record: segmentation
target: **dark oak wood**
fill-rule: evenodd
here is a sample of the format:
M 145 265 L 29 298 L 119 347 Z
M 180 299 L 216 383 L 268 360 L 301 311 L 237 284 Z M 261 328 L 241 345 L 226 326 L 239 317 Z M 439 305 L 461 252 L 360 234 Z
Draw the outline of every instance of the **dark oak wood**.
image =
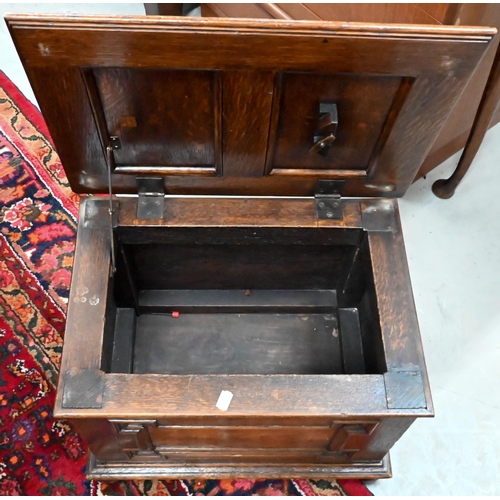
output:
M 340 176 L 352 171 L 352 175 L 367 175 L 376 145 L 401 84 L 401 77 L 384 77 L 337 74 L 330 75 L 296 73 L 286 72 L 280 82 L 280 109 L 278 123 L 272 124 L 277 128 L 275 141 L 270 147 L 267 170 L 268 175 L 304 175 L 308 172 L 318 175 L 330 170 Z M 333 102 L 338 106 L 339 122 L 335 140 L 326 156 L 310 154 L 310 147 L 313 142 L 319 111 L 318 106 L 319 102 Z M 389 123 L 389 127 L 395 123 Z
M 311 195 L 319 177 L 346 179 L 343 195 L 400 197 L 410 184 L 495 31 L 491 29 L 432 26 L 348 24 L 343 23 L 177 18 L 60 18 L 11 15 L 7 21 L 53 135 L 73 189 L 78 192 L 107 192 L 105 144 L 109 143 L 94 109 L 101 107 L 109 134 L 117 134 L 124 144 L 115 153 L 113 187 L 116 193 L 137 192 L 135 174 L 165 175 L 166 192 L 189 194 Z M 338 140 L 325 158 L 307 153 L 314 143 L 314 129 L 321 99 L 338 100 L 339 114 Z M 100 97 L 95 103 L 96 93 L 88 90 L 81 72 L 93 71 Z M 133 99 L 147 94 L 147 104 L 138 108 Z M 316 74 L 312 80 L 301 72 Z
M 117 308 L 115 326 L 114 332 L 110 335 L 113 339 L 113 350 L 111 354 L 106 354 L 106 356 L 111 362 L 107 371 L 115 373 L 131 373 L 133 369 L 133 359 L 135 339 L 136 329 L 136 313 L 134 309 L 130 308 Z
M 147 479 L 162 477 L 169 478 L 197 478 L 201 477 L 215 479 L 222 478 L 247 477 L 251 478 L 258 477 L 274 478 L 278 479 L 283 477 L 284 469 L 276 466 L 270 465 L 266 467 L 248 466 L 240 464 L 236 466 L 224 465 L 202 465 L 187 467 L 181 464 L 172 464 L 167 468 L 158 464 L 136 465 L 125 461 L 121 464 L 99 463 L 92 454 L 90 454 L 88 468 L 90 478 L 97 479 L 107 478 L 111 480 L 140 478 Z M 374 479 L 391 477 L 391 468 L 388 456 L 375 465 L 343 466 L 336 467 L 332 464 L 315 466 L 310 464 L 304 465 L 295 464 L 287 467 L 286 472 L 292 477 L 316 478 L 321 479 L 327 477 L 335 469 L 335 478 L 351 478 Z
M 59 407 L 57 413 L 60 418 L 76 418 L 74 425 L 78 425 L 78 418 L 88 418 L 94 416 L 129 419 L 157 417 L 170 418 L 176 415 L 190 415 L 221 416 L 221 411 L 215 406 L 222 390 L 228 390 L 235 394 L 230 406 L 230 415 L 275 417 L 281 415 L 302 416 L 306 425 L 308 416 L 326 415 L 335 418 L 344 417 L 353 419 L 369 416 L 390 418 L 394 416 L 433 416 L 429 410 L 388 410 L 383 375 L 242 375 L 147 375 L 105 374 L 105 403 L 100 412 Z M 146 388 L 148 398 L 144 397 Z
M 341 308 L 338 310 L 339 316 L 339 330 L 342 353 L 343 369 L 344 373 L 362 374 L 366 373 L 366 369 L 364 359 L 363 344 L 361 334 L 361 329 L 359 321 L 359 314 L 357 308 Z
M 101 359 L 100 349 L 103 343 L 110 284 L 109 279 L 110 255 L 110 233 L 108 228 L 86 228 L 80 223 L 75 253 L 75 259 L 70 292 L 69 303 L 73 304 L 67 314 L 67 323 L 78 325 L 76 335 L 65 337 L 65 349 L 67 353 L 61 365 L 61 373 L 72 370 L 76 367 L 80 370 L 99 368 Z M 79 331 L 84 326 L 86 340 L 98 349 L 81 350 L 79 346 L 81 339 Z M 85 203 L 81 203 L 80 221 L 85 220 Z M 102 271 L 95 276 L 95 269 Z
M 335 293 L 326 300 L 313 289 L 309 295 L 292 288 L 286 301 L 287 313 L 265 312 L 279 292 L 244 289 L 229 293 L 222 290 L 208 300 L 209 292 L 181 292 L 174 303 L 168 291 L 148 291 L 142 269 L 137 277 L 139 316 L 136 321 L 133 309 L 119 311 L 115 324 L 113 361 L 104 374 L 94 362 L 94 370 L 103 384 L 101 407 L 81 409 L 64 403 L 65 384 L 59 387 L 55 411 L 59 418 L 72 418 L 98 459 L 90 457 L 89 476 L 101 478 L 172 477 L 177 474 L 227 477 L 238 470 L 241 476 L 293 474 L 300 476 L 385 477 L 390 473 L 383 461 L 389 449 L 417 416 L 431 416 L 433 411 L 416 323 L 413 302 L 408 302 L 409 284 L 404 256 L 395 201 L 355 200 L 343 201 L 343 212 L 351 217 L 343 221 L 307 222 L 316 209 L 310 200 L 264 200 L 268 209 L 267 229 L 256 217 L 251 221 L 240 217 L 257 199 L 217 200 L 232 207 L 219 212 L 200 210 L 200 198 L 167 198 L 165 211 L 171 215 L 160 225 L 141 226 L 134 215 L 136 202 L 133 198 L 120 198 L 120 216 L 115 232 L 119 248 L 123 236 L 127 247 L 152 245 L 159 248 L 151 255 L 169 255 L 174 248 L 198 241 L 199 253 L 207 250 L 207 242 L 232 249 L 226 256 L 229 264 L 234 253 L 258 246 L 269 251 L 266 258 L 273 262 L 279 238 L 289 242 L 289 250 L 316 251 L 315 239 L 324 237 L 324 248 L 335 254 L 335 248 L 353 247 L 360 250 L 344 253 L 342 267 L 353 268 L 338 275 L 345 291 L 343 301 L 352 307 L 336 312 Z M 74 373 L 81 373 L 89 364 L 67 351 L 85 349 L 92 359 L 102 356 L 107 334 L 81 336 L 82 319 L 67 323 L 64 363 L 70 358 Z M 90 199 L 83 202 L 77 258 L 94 256 L 101 240 L 91 235 L 107 234 L 99 218 L 106 200 Z M 422 374 L 415 378 L 423 398 L 417 407 L 414 397 L 405 408 L 397 392 L 387 393 L 384 371 L 396 377 L 409 365 Z M 215 405 L 222 389 L 234 393 L 228 412 L 221 412 Z M 327 308 L 332 312 L 290 312 L 293 293 L 298 307 Z M 304 207 L 295 214 L 295 226 L 285 226 L 294 203 Z M 109 253 L 94 271 L 108 277 Z M 376 314 L 362 305 L 367 295 L 378 304 Z M 373 337 L 378 336 L 383 356 L 372 352 Z M 155 307 L 170 314 L 156 315 L 142 311 L 142 307 Z M 209 311 L 229 302 L 231 314 Z M 183 296 L 187 307 L 178 318 L 171 317 L 171 309 L 182 309 Z M 391 266 L 399 266 L 396 275 L 385 270 L 390 255 Z M 366 330 L 365 321 L 379 324 L 378 329 Z M 388 329 L 393 323 L 399 333 L 398 340 Z M 288 265 L 290 274 L 303 272 L 292 267 L 293 258 Z M 128 249 L 129 262 L 134 262 L 134 250 Z M 82 302 L 73 302 L 70 308 L 81 309 Z M 246 313 L 244 298 L 253 302 Z M 121 290 L 115 290 L 116 302 L 120 301 Z M 250 228 L 255 239 L 246 240 Z M 286 231 L 298 239 L 294 244 Z M 329 252 L 319 259 L 325 264 Z M 158 274 L 164 273 L 151 261 Z M 303 223 L 312 228 L 297 229 Z M 309 239 L 309 231 L 319 232 Z M 138 272 L 134 263 L 129 271 Z M 354 313 L 360 320 L 351 321 Z
M 378 311 L 387 367 L 388 371 L 399 370 L 404 371 L 419 366 L 424 382 L 427 402 L 431 398 L 426 371 L 422 369 L 425 363 L 418 325 L 406 256 L 401 229 L 397 204 L 390 205 L 382 200 L 376 208 L 378 212 L 393 211 L 394 219 L 389 219 L 389 225 L 381 224 L 379 229 L 368 233 L 371 260 L 374 271 L 373 275 Z M 374 206 L 362 206 L 362 213 L 374 210 Z M 405 350 L 394 349 L 395 345 L 405 345 Z M 393 276 L 400 276 L 400 280 L 392 279 Z
M 73 188 L 86 193 L 108 191 L 106 147 L 112 139 L 117 147 L 110 158 L 113 192 L 136 194 L 138 174 L 161 177 L 166 193 L 139 194 L 163 202 L 162 219 L 137 218 L 138 196 L 114 196 L 111 228 L 106 197 L 86 197 L 82 205 L 60 380 L 56 397 L 55 416 L 72 420 L 90 446 L 89 476 L 101 479 L 153 477 L 388 477 L 388 452 L 415 419 L 434 415 L 403 242 L 396 197 L 405 192 L 491 40 L 495 30 L 477 28 L 289 21 L 285 9 L 267 4 L 258 8 L 282 21 L 9 16 L 9 26 L 54 137 Z M 339 179 L 345 182 L 338 203 L 339 219 L 318 220 L 314 195 L 318 179 Z M 337 129 L 328 129 L 333 141 L 325 157 L 312 152 L 323 108 L 338 111 Z M 411 13 L 421 17 L 453 16 L 449 10 L 412 4 Z M 226 409 L 217 406 L 222 390 L 234 395 Z M 117 270 L 111 272 L 113 242 Z
M 228 290 L 214 289 L 216 290 L 141 290 L 139 301 L 140 313 L 171 313 L 175 311 L 191 313 L 234 313 L 240 311 L 247 313 L 253 312 L 292 313 L 332 313 L 337 306 L 336 290 L 257 290 L 253 289 L 237 290 L 232 289 Z
M 326 290 L 335 288 L 339 281 L 342 268 L 348 255 L 348 249 L 342 246 L 314 245 L 268 245 L 247 243 L 243 245 L 171 245 L 167 247 L 163 245 L 133 245 L 133 265 L 137 273 L 139 289 L 163 289 L 221 289 L 263 289 L 288 290 L 292 289 L 307 290 L 319 289 Z
M 99 92 L 101 108 L 106 119 L 108 136 L 120 136 L 121 147 L 113 153 L 117 172 L 141 173 L 145 171 L 144 167 L 155 167 L 160 174 L 164 167 L 170 167 L 169 172 L 174 174 L 177 168 L 184 168 L 189 172 L 214 174 L 222 167 L 216 159 L 220 145 L 216 138 L 221 132 L 216 131 L 219 114 L 219 102 L 218 79 L 215 72 L 205 71 L 170 71 L 150 69 L 108 68 L 95 68 L 93 72 Z M 147 100 L 137 97 L 147 95 Z M 191 147 L 194 140 L 197 148 Z
M 133 197 L 120 207 L 119 220 L 119 227 L 131 228 L 142 227 L 161 227 L 178 228 L 193 227 L 216 228 L 224 226 L 228 227 L 247 228 L 263 227 L 270 228 L 284 227 L 289 228 L 316 228 L 320 227 L 361 228 L 361 217 L 359 204 L 342 204 L 342 212 L 343 218 L 338 220 L 324 220 L 318 221 L 315 209 L 314 199 L 261 198 L 221 198 L 215 197 L 196 198 L 176 197 L 168 198 L 168 203 L 165 208 L 163 219 L 153 224 L 149 221 L 136 219 L 137 203 Z M 346 235 L 343 230 L 341 234 Z
M 275 73 L 271 72 L 251 71 L 233 71 L 223 73 L 223 140 L 224 148 L 223 155 L 224 177 L 262 177 L 266 157 L 271 109 L 273 98 Z
M 498 4 L 471 3 L 459 4 L 391 4 L 383 3 L 367 4 L 363 3 L 349 4 L 336 3 L 332 4 L 282 4 L 201 4 L 202 16 L 209 17 L 263 18 L 342 21 L 349 22 L 373 22 L 435 25 L 492 26 L 500 29 L 500 8 Z M 493 126 L 500 121 L 499 96 L 493 97 L 488 89 L 491 85 L 492 74 L 487 82 L 488 75 L 493 71 L 493 58 L 499 42 L 498 36 L 487 51 L 456 103 L 451 113 L 423 162 L 415 178 L 419 179 L 462 148 L 467 145 L 467 151 L 462 161 L 462 165 L 470 165 L 474 157 L 477 143 L 481 134 L 477 130 L 477 122 L 486 122 L 481 128 Z M 457 173 L 449 184 L 458 184 L 463 176 Z M 486 91 L 491 102 L 485 107 Z M 446 193 L 450 195 L 451 191 L 448 187 Z

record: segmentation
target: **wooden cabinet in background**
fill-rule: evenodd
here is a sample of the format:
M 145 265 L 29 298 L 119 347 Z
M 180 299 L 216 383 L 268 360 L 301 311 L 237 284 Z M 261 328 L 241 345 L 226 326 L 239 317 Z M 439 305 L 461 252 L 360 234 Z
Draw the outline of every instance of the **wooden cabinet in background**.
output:
M 312 3 L 302 4 L 278 3 L 218 4 L 202 3 L 201 12 L 204 17 L 215 16 L 220 17 L 319 20 L 353 22 L 472 26 L 492 26 L 500 29 L 500 4 L 496 3 L 417 4 L 367 3 L 342 4 L 338 3 Z M 416 179 L 423 176 L 464 147 L 469 136 L 490 72 L 499 40 L 497 35 L 478 66 L 450 114 L 443 128 L 433 144 L 417 174 Z M 497 106 L 489 125 L 491 127 L 500 121 L 500 107 Z

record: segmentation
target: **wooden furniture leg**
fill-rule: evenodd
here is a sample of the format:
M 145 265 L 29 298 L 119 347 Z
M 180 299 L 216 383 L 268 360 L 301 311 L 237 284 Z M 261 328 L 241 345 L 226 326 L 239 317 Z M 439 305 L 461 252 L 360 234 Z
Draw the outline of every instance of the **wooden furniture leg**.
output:
M 448 199 L 453 196 L 457 187 L 468 171 L 476 155 L 483 140 L 496 109 L 500 95 L 500 46 L 497 50 L 490 74 L 470 133 L 461 157 L 456 169 L 448 179 L 440 179 L 434 182 L 432 189 L 433 193 L 438 197 L 444 199 Z

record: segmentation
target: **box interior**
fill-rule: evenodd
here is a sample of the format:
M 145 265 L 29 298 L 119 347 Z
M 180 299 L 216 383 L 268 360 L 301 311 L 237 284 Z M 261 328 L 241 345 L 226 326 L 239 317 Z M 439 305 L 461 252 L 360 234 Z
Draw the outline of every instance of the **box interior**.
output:
M 361 229 L 327 228 L 170 228 L 154 227 L 115 228 L 117 270 L 111 281 L 101 367 L 105 372 L 147 374 L 373 374 L 386 372 L 366 230 Z

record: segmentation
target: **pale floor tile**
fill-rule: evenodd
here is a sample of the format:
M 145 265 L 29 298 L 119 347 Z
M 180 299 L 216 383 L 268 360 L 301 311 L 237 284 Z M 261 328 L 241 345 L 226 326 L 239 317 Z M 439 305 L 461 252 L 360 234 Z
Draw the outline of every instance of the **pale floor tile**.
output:
M 414 184 L 400 203 L 400 207 L 409 265 L 436 411 L 436 418 L 418 420 L 396 445 L 391 453 L 394 478 L 371 483 L 370 487 L 375 494 L 413 495 L 417 494 L 438 495 L 500 494 L 500 357 L 500 204 L 499 200 L 500 172 L 500 125 L 489 132 L 471 170 L 451 200 L 440 200 L 429 191 L 433 181 L 452 172 L 458 160 L 457 154 L 426 178 Z M 0 4 L 0 14 L 7 12 L 50 12 L 96 14 L 144 14 L 143 4 Z M 4 23 L 0 27 L 0 67 L 31 101 L 35 100 Z

